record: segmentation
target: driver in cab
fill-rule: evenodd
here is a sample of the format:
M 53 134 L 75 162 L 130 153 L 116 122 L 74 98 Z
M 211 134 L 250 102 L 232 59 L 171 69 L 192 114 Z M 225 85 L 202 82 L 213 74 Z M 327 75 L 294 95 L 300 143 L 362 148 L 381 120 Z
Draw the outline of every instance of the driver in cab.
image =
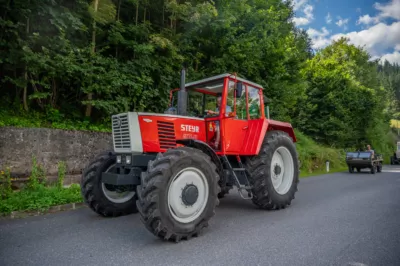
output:
M 222 97 L 220 94 L 217 98 L 217 104 L 216 111 L 208 110 L 208 114 L 214 115 L 218 115 L 219 113 L 219 109 L 221 105 Z M 228 105 L 226 105 L 225 116 L 228 116 L 229 113 L 233 111 L 232 110 L 230 106 Z

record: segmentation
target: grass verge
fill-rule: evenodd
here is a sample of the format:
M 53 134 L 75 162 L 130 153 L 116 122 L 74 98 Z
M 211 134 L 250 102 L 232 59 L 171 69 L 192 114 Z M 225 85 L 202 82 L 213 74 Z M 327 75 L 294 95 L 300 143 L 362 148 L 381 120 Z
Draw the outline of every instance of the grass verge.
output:
M 347 167 L 345 168 L 330 169 L 329 173 L 328 171 L 327 173 L 326 170 L 321 170 L 315 171 L 311 173 L 305 172 L 301 172 L 300 174 L 300 178 L 305 178 L 315 176 L 327 174 L 337 173 L 340 172 L 347 171 Z
M 42 185 L 37 186 L 33 189 L 23 189 L 19 191 L 15 191 L 11 193 L 8 197 L 0 201 L 0 214 L 4 216 L 9 214 L 15 211 L 47 211 L 53 206 L 71 203 L 82 203 L 82 198 L 80 194 L 80 189 L 79 185 L 74 184 L 67 188 L 50 187 L 46 187 Z
M 19 190 L 12 190 L 12 183 L 9 169 L 0 172 L 0 215 L 4 216 L 16 211 L 47 211 L 53 206 L 74 203 L 79 203 L 83 202 L 80 191 L 80 186 L 76 184 L 73 184 L 69 187 L 64 187 L 63 182 L 65 175 L 66 168 L 64 163 L 59 163 L 58 182 L 52 185 L 46 184 L 45 172 L 43 170 L 36 162 L 35 158 L 33 158 L 33 167 L 28 182 Z
M 299 156 L 301 167 L 300 166 L 301 172 L 300 177 L 306 177 L 324 174 L 326 174 L 326 161 L 330 161 L 329 162 L 330 173 L 339 172 L 347 169 L 347 166 L 345 162 L 345 151 L 340 149 L 336 149 L 324 146 L 318 144 L 310 138 L 306 136 L 299 131 L 295 130 L 297 141 L 296 145 Z

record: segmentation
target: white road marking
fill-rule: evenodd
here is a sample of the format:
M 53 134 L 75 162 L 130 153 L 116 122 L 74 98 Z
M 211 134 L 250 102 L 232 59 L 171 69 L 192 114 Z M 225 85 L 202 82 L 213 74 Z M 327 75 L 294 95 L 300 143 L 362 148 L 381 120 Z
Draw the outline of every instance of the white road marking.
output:
M 356 262 L 352 262 L 350 263 L 349 264 L 349 265 L 354 266 L 369 266 L 367 264 Z

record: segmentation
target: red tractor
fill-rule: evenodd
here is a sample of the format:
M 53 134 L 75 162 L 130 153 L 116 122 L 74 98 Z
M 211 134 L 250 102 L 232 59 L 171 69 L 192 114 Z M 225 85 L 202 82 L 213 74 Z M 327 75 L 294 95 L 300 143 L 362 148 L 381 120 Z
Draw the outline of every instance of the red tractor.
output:
M 263 209 L 284 209 L 294 199 L 299 181 L 299 168 L 298 157 L 295 145 L 296 138 L 291 124 L 268 119 L 265 115 L 262 86 L 230 74 L 224 74 L 185 84 L 185 69 L 181 74 L 181 87 L 170 92 L 171 103 L 169 108 L 164 114 L 133 112 L 123 113 L 112 116 L 112 132 L 114 151 L 108 151 L 96 157 L 85 169 L 82 176 L 81 189 L 84 200 L 91 209 L 102 216 L 113 217 L 139 212 L 143 223 L 150 232 L 163 239 L 177 241 L 198 235 L 215 213 L 215 209 L 220 199 L 236 185 L 242 198 L 251 200 L 254 204 Z

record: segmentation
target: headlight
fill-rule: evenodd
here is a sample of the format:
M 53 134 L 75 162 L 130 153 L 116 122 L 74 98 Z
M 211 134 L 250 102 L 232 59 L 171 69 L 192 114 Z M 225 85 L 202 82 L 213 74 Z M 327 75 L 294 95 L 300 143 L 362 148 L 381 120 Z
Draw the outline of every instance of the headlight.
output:
M 121 163 L 121 156 L 119 154 L 117 157 L 117 163 Z
M 131 157 L 132 156 L 128 155 L 126 157 L 126 164 L 130 164 L 131 162 Z

